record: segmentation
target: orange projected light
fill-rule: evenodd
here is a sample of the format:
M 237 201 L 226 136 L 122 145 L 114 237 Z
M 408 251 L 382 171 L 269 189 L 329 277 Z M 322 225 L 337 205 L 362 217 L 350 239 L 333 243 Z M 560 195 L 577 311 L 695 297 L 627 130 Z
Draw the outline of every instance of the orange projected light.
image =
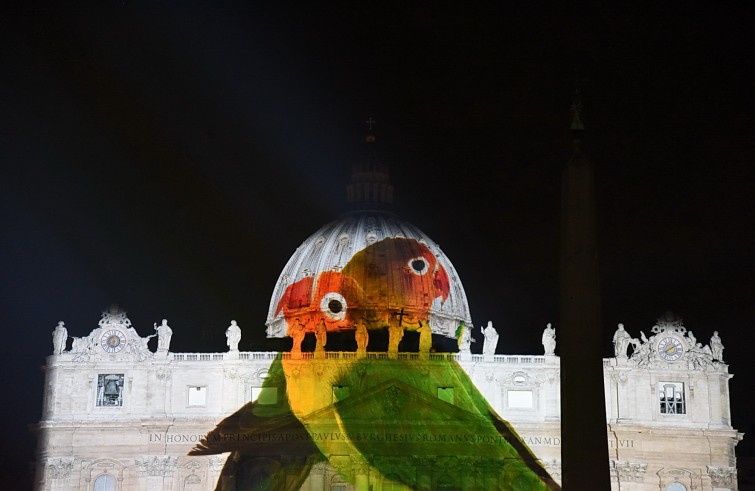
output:
M 386 327 L 398 316 L 401 326 L 412 330 L 427 322 L 432 304 L 437 300 L 444 302 L 449 296 L 450 282 L 447 272 L 427 246 L 414 239 L 388 238 L 370 245 L 355 254 L 340 271 L 327 271 L 311 277 L 306 277 L 288 286 L 277 306 L 276 315 L 283 313 L 289 332 L 295 327 L 310 332 L 323 320 L 328 331 L 354 330 L 356 321 L 364 321 L 368 329 L 381 329 Z

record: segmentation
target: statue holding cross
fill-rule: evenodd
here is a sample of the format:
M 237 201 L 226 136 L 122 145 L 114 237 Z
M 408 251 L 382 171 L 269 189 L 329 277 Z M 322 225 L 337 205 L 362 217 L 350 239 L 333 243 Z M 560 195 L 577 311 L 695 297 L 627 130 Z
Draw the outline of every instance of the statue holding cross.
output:
M 499 335 L 497 331 L 493 326 L 492 321 L 488 321 L 486 328 L 481 328 L 484 337 L 483 346 L 483 354 L 488 355 L 494 355 L 495 353 L 499 338 Z
M 398 346 L 404 335 L 403 318 L 406 314 L 403 308 L 398 312 L 394 313 L 394 316 L 398 318 L 398 322 L 391 322 L 388 327 L 389 335 L 389 343 L 388 352 L 393 354 L 398 353 Z

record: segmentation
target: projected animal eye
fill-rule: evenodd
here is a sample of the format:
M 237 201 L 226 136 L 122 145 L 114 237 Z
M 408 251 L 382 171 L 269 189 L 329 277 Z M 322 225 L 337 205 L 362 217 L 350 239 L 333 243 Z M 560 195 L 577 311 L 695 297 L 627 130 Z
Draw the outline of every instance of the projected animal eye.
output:
M 428 263 L 426 259 L 422 257 L 416 257 L 418 258 L 411 259 L 408 264 L 412 272 L 418 275 L 424 275 L 428 271 L 429 267 Z
M 335 320 L 341 320 L 345 318 L 347 307 L 347 303 L 344 297 L 340 293 L 334 292 L 330 292 L 324 295 L 320 303 L 320 310 L 329 318 Z
M 339 300 L 334 299 L 329 301 L 328 306 L 328 310 L 332 311 L 331 312 L 336 314 L 340 312 L 343 308 L 343 306 Z

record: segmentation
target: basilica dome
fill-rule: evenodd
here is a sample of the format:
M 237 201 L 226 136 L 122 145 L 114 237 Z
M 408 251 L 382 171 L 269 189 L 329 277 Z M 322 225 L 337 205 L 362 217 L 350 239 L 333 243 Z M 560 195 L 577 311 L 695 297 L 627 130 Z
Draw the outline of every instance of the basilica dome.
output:
M 286 337 L 292 324 L 306 331 L 315 331 L 324 324 L 328 332 L 351 331 L 362 322 L 367 329 L 383 329 L 393 323 L 411 331 L 429 323 L 434 334 L 454 337 L 461 322 L 471 326 L 471 319 L 464 289 L 454 266 L 436 243 L 415 226 L 386 211 L 357 211 L 346 214 L 321 228 L 302 243 L 289 260 L 279 277 L 272 296 L 266 322 L 268 337 Z

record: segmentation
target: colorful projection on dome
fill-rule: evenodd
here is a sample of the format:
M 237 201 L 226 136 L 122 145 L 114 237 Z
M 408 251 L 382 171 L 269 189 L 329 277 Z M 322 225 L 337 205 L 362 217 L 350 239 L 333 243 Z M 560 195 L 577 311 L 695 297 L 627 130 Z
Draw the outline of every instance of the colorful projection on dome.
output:
M 388 238 L 372 244 L 357 252 L 342 269 L 321 272 L 288 285 L 278 303 L 275 316 L 282 315 L 294 343 L 291 352 L 282 354 L 271 365 L 256 399 L 219 423 L 191 452 L 191 456 L 231 452 L 217 486 L 216 491 L 299 490 L 312 475 L 312 489 L 321 489 L 325 462 L 338 473 L 334 477 L 360 491 L 371 489 L 543 490 L 560 489 L 512 428 L 496 414 L 459 364 L 450 356 L 431 354 L 430 310 L 448 299 L 450 286 L 447 272 L 427 246 L 414 239 Z M 326 356 L 324 350 L 328 333 L 353 330 L 358 352 Z M 387 329 L 390 337 L 388 353 L 367 353 L 368 329 Z M 398 345 L 405 329 L 419 331 L 419 352 L 416 357 L 398 357 Z M 312 357 L 301 353 L 301 342 L 307 332 L 314 332 L 318 344 Z M 471 332 L 462 322 L 456 333 L 461 343 L 469 344 Z
M 398 238 L 388 238 L 370 245 L 356 253 L 340 271 L 325 271 L 313 276 L 305 277 L 287 287 L 278 304 L 275 315 L 282 314 L 285 319 L 289 335 L 295 338 L 296 331 L 315 332 L 317 324 L 324 322 L 328 332 L 353 330 L 358 322 L 363 321 L 368 329 L 381 329 L 397 323 L 406 329 L 415 330 L 428 323 L 431 307 L 436 300 L 442 303 L 448 298 L 450 285 L 447 272 L 427 246 L 414 239 Z
M 272 364 L 259 397 L 219 423 L 189 455 L 204 455 L 231 452 L 215 490 L 299 490 L 310 475 L 319 479 L 326 461 L 337 473 L 336 478 L 353 485 L 355 489 L 399 489 L 420 490 L 443 489 L 474 490 L 555 490 L 560 488 L 510 426 L 496 414 L 457 362 L 445 357 L 425 362 L 364 357 L 360 359 L 278 359 Z

